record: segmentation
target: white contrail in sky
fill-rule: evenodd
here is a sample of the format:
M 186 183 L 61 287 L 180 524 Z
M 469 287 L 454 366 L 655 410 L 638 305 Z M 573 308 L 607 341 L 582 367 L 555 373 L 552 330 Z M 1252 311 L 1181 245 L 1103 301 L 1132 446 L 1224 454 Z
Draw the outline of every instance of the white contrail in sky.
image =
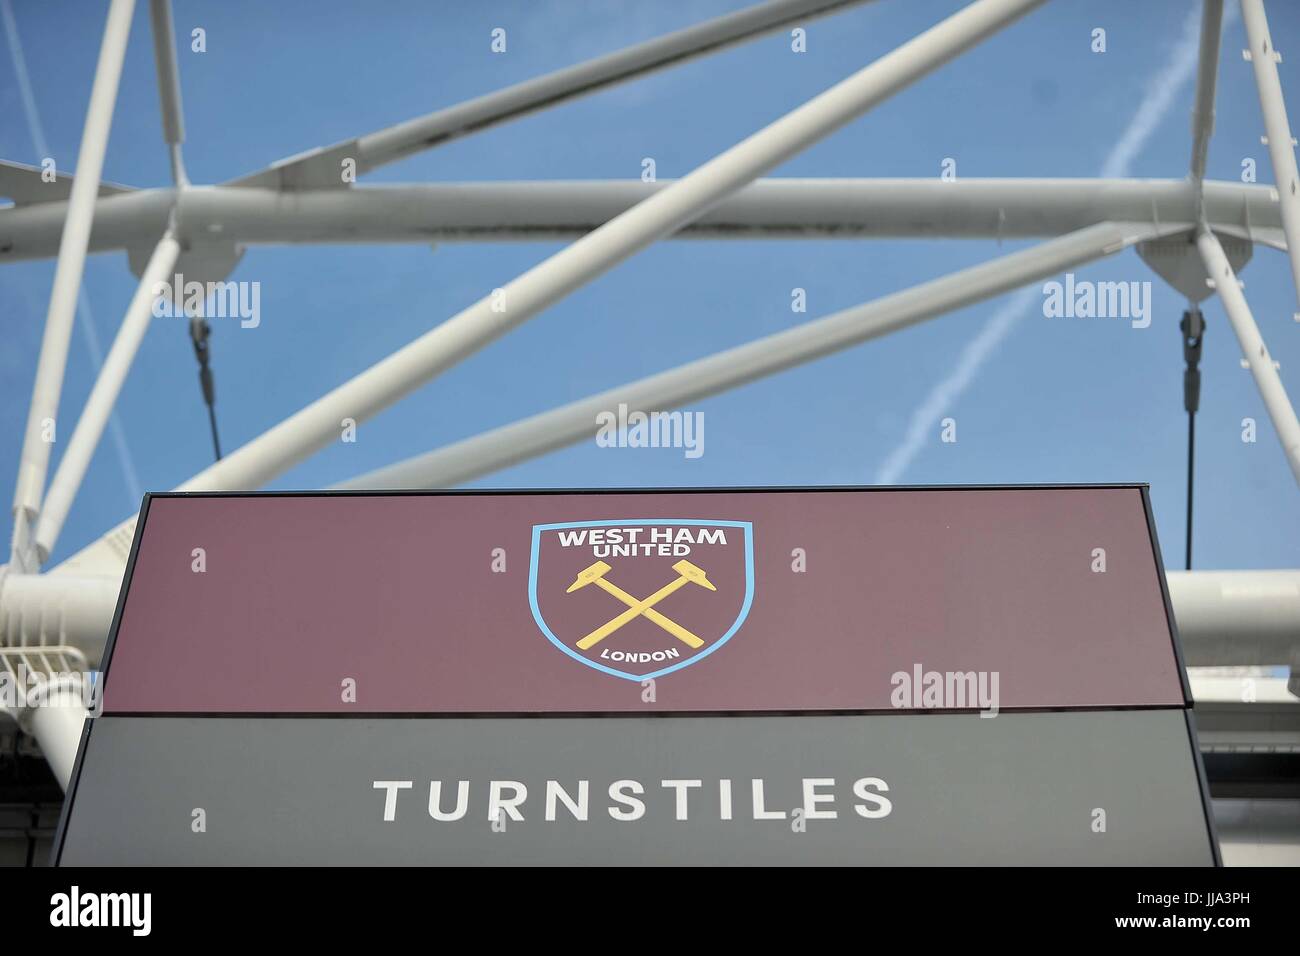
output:
M 18 33 L 9 0 L 0 0 L 0 17 L 3 21 L 31 139 L 39 160 L 51 155 L 46 142 Z M 142 496 L 141 487 L 125 435 L 116 411 L 110 413 L 109 426 L 129 499 L 130 509 L 138 509 Z M 103 354 L 92 313 L 85 296 L 84 283 L 78 294 L 78 313 L 85 346 L 97 375 L 102 366 Z
M 878 468 L 875 479 L 876 484 L 895 484 L 931 438 L 934 425 L 971 383 L 989 357 L 995 352 L 1018 321 L 1024 317 L 1041 293 L 1035 285 L 1021 290 L 994 312 L 977 334 L 965 347 L 951 373 L 935 385 L 911 415 L 904 437 Z M 1162 69 L 1152 77 L 1136 112 L 1104 161 L 1100 175 L 1104 178 L 1122 178 L 1129 175 L 1131 164 L 1164 119 L 1178 96 L 1196 74 L 1199 46 L 1200 9 L 1195 9 L 1186 18 L 1182 36 Z M 1230 7 L 1225 9 L 1225 25 L 1233 20 L 1236 12 Z

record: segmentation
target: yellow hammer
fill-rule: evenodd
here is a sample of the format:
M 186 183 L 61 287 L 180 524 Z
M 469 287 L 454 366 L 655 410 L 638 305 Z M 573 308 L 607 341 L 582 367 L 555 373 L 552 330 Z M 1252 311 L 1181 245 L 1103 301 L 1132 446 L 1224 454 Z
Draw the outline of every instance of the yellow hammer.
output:
M 697 649 L 703 646 L 704 642 L 696 635 L 659 612 L 654 607 L 647 607 L 644 612 L 645 617 L 692 648 Z M 637 599 L 627 592 L 602 577 L 594 580 L 597 585 L 630 607 L 635 607 L 638 603 Z
M 587 650 L 643 613 L 688 583 L 696 583 L 710 590 L 717 590 L 707 579 L 706 572 L 687 561 L 683 560 L 672 565 L 679 577 L 646 598 L 632 605 L 625 611 L 590 633 L 576 643 L 577 648 Z

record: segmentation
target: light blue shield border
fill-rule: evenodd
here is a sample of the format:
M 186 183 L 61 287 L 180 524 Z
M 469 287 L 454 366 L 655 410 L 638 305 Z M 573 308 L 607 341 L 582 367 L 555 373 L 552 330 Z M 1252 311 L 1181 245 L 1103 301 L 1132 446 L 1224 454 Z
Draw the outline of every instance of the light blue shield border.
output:
M 531 610 L 536 623 L 549 640 L 564 653 L 585 665 L 610 675 L 639 682 L 660 677 L 701 661 L 724 645 L 739 629 L 747 618 L 752 603 L 754 590 L 753 555 L 753 527 L 750 521 L 656 518 L 652 519 L 619 519 L 553 523 L 533 526 L 528 587 Z M 746 591 L 741 609 L 735 621 L 724 635 L 702 652 L 688 659 L 651 673 L 633 674 L 612 668 L 587 658 L 558 639 L 543 619 L 537 602 L 537 574 L 541 532 L 548 530 L 602 526 L 619 526 L 623 525 L 684 525 L 745 528 L 746 532 L 745 545 L 745 567 Z

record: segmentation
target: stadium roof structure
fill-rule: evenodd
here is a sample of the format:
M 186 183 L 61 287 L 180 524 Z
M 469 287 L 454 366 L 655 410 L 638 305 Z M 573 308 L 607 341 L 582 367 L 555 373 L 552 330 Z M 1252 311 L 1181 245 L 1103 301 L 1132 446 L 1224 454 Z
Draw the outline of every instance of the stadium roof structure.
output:
M 19 464 L 9 564 L 0 573 L 0 652 L 37 668 L 57 654 L 99 660 L 135 527 L 129 519 L 56 567 L 45 568 L 166 282 L 177 272 L 202 282 L 223 282 L 251 244 L 573 239 L 566 247 L 190 478 L 177 491 L 256 490 L 336 439 L 342 419 L 362 422 L 656 241 L 680 234 L 719 237 L 961 237 L 1042 238 L 1040 244 L 515 422 L 343 482 L 347 489 L 437 488 L 463 482 L 588 437 L 599 412 L 623 403 L 646 411 L 671 409 L 1133 247 L 1191 303 L 1218 294 L 1296 478 L 1300 482 L 1300 424 L 1236 276 L 1257 242 L 1286 252 L 1300 291 L 1300 179 L 1262 0 L 1240 0 L 1276 186 L 1205 181 L 1223 12 L 1223 0 L 1204 0 L 1189 171 L 1180 179 L 761 180 L 764 174 L 1039 6 L 1043 0 L 977 0 L 679 179 L 651 184 L 604 182 L 358 185 L 355 178 L 408 155 L 818 16 L 842 12 L 863 0 L 773 0 L 401 123 L 282 160 L 263 170 L 215 186 L 189 183 L 183 157 L 185 130 L 170 0 L 150 0 L 164 142 L 170 154 L 173 185 L 141 190 L 100 180 L 135 0 L 111 0 L 74 176 L 45 183 L 37 167 L 0 163 L 0 192 L 14 203 L 0 212 L 0 262 L 54 257 L 56 268 Z M 1300 571 L 1170 573 L 1170 585 L 1190 663 L 1292 664 L 1300 621 Z M 140 282 L 52 478 L 47 430 L 57 418 L 76 304 L 87 252 L 125 250 Z M 48 752 L 67 740 L 41 739 Z

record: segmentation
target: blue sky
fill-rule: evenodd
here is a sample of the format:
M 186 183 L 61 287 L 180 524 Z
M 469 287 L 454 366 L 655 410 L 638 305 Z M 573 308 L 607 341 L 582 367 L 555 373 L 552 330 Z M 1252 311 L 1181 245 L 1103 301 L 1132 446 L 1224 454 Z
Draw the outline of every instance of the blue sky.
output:
M 1149 481 L 1166 563 L 1182 566 L 1186 423 L 1182 407 L 1181 300 L 1130 251 L 1075 272 L 1081 279 L 1154 281 L 1154 322 L 1142 331 L 1123 321 L 1043 319 L 1037 304 L 986 329 L 1013 296 L 981 304 L 691 406 L 705 413 L 705 455 L 691 460 L 675 449 L 610 450 L 589 442 L 488 476 L 478 486 L 604 486 L 871 483 L 888 470 L 901 483 Z M 738 0 L 663 4 L 596 2 L 386 3 L 364 17 L 345 4 L 176 1 L 177 35 L 204 27 L 208 52 L 180 51 L 190 178 L 198 184 L 224 181 L 296 152 L 348 138 L 746 5 Z M 665 242 L 645 251 L 360 427 L 356 444 L 337 444 L 284 474 L 272 488 L 316 488 L 545 409 L 1021 248 L 986 240 Z M 1051 3 L 774 171 L 774 177 L 938 176 L 944 157 L 956 158 L 958 176 L 1097 176 L 1154 84 L 1168 79 L 1192 3 Z M 636 178 L 649 155 L 662 178 L 679 177 L 958 8 L 959 3 L 882 1 L 808 24 L 808 53 L 794 54 L 782 33 L 496 128 L 380 169 L 362 182 Z M 231 450 L 556 251 L 558 243 L 251 248 L 232 278 L 260 281 L 262 322 L 255 330 L 214 319 L 213 353 L 223 445 Z M 1210 301 L 1198 435 L 1196 565 L 1208 569 L 1300 566 L 1300 497 L 1219 304 Z M 212 457 L 188 334 L 181 319 L 155 321 L 118 403 L 123 438 L 141 488 L 167 490 L 206 466 Z M 62 170 L 74 167 L 106 4 L 12 1 L 47 147 Z M 10 498 L 54 263 L 37 261 L 0 268 L 0 496 Z M 138 5 L 104 176 L 134 186 L 168 185 L 146 4 Z M 1240 22 L 1225 27 L 1210 177 L 1236 181 L 1243 157 L 1255 158 L 1261 182 L 1273 179 Z M 1294 398 L 1300 397 L 1300 331 L 1285 255 L 1260 246 L 1242 275 L 1255 315 Z M 120 451 L 106 434 L 68 519 L 55 560 L 91 541 L 137 507 Z M 1183 177 L 1188 167 L 1193 83 L 1170 83 L 1167 107 L 1125 165 L 1132 176 Z M 101 349 L 106 349 L 136 284 L 121 253 L 91 257 L 84 283 Z M 0 158 L 38 163 L 7 43 L 0 54 Z M 1297 109 L 1300 7 L 1274 2 L 1269 9 L 1285 92 Z M 66 436 L 95 376 L 83 329 L 75 331 L 60 412 Z M 983 330 L 986 356 L 945 392 Z M 939 417 L 956 418 L 958 442 L 939 442 Z M 808 314 L 790 312 L 790 289 L 807 289 Z M 1259 421 L 1258 443 L 1240 442 L 1241 418 Z M 508 53 L 490 53 L 489 32 L 507 29 Z M 1107 29 L 1107 53 L 1090 52 L 1092 28 Z M 900 453 L 914 420 L 923 440 Z

